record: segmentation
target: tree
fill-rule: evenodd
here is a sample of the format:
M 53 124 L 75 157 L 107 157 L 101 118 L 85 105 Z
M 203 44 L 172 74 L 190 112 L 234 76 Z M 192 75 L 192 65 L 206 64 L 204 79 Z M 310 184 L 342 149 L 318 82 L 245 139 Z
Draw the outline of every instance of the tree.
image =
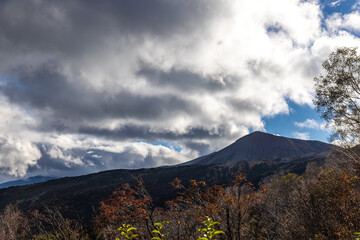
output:
M 316 98 L 314 102 L 321 117 L 327 121 L 328 125 L 342 140 L 346 140 L 352 142 L 357 142 L 360 138 L 360 57 L 357 53 L 357 48 L 344 48 L 340 48 L 330 54 L 329 58 L 322 65 L 325 71 L 325 75 L 321 75 L 314 78 L 315 82 Z
M 151 232 L 154 222 L 153 218 L 156 212 L 152 204 L 152 199 L 146 190 L 142 179 L 139 175 L 137 178 L 137 184 L 135 188 L 131 187 L 128 183 L 122 185 L 119 189 L 115 190 L 107 200 L 100 202 L 99 213 L 95 221 L 96 228 L 108 238 L 112 238 L 119 234 L 118 229 L 123 224 L 129 224 L 136 227 L 140 235 L 144 235 L 148 234 L 148 236 L 153 237 Z
M 0 211 L 0 239 L 16 240 L 17 239 L 25 239 L 25 233 L 27 229 L 28 225 L 27 219 L 25 218 L 24 214 L 20 211 L 16 205 L 11 204 L 6 206 L 2 213 Z

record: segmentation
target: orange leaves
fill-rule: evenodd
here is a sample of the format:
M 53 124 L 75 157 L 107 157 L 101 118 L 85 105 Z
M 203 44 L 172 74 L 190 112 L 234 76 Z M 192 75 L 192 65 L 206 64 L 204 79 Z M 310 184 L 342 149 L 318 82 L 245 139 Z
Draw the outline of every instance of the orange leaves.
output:
M 117 233 L 116 229 L 120 224 L 125 223 L 131 223 L 139 221 L 145 221 L 150 218 L 152 211 L 152 198 L 146 195 L 147 193 L 142 184 L 143 184 L 142 180 L 138 180 L 137 189 L 135 190 L 131 188 L 129 184 L 123 184 L 119 189 L 114 191 L 113 193 L 107 200 L 100 202 L 99 211 L 100 212 L 96 219 L 96 225 L 98 229 L 103 229 L 99 230 L 106 233 L 107 235 Z M 112 231 L 108 232 L 106 231 L 111 226 Z
M 232 182 L 233 185 L 237 185 L 238 186 L 242 185 L 247 182 L 247 178 L 245 173 L 238 173 L 235 177 L 235 178 Z
M 175 178 L 172 183 L 171 181 L 169 184 L 169 185 L 175 189 L 182 189 L 185 187 L 181 184 L 181 180 L 179 178 Z

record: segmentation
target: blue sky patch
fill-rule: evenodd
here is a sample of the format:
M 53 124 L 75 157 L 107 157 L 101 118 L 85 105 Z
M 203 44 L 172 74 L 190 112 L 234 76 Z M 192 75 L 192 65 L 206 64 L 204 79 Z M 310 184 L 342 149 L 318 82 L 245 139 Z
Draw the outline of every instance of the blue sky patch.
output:
M 289 103 L 290 113 L 288 114 L 280 114 L 273 117 L 267 117 L 263 119 L 265 123 L 265 127 L 268 133 L 277 134 L 287 137 L 296 138 L 296 133 L 308 133 L 309 139 L 313 140 L 317 140 L 327 142 L 330 135 L 330 133 L 328 130 L 317 128 L 319 129 L 299 127 L 294 123 L 299 123 L 304 122 L 308 119 L 315 120 L 319 125 L 324 123 L 316 109 L 311 107 L 307 105 L 299 105 L 289 100 L 288 105 Z

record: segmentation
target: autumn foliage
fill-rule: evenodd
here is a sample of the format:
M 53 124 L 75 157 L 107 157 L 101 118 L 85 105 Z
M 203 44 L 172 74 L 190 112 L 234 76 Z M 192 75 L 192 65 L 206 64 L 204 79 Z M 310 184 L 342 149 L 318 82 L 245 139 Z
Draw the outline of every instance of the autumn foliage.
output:
M 309 165 L 306 172 L 301 176 L 291 173 L 273 178 L 256 189 L 246 178 L 245 173 L 239 173 L 229 185 L 225 186 L 214 185 L 208 186 L 205 182 L 192 180 L 186 186 L 177 177 L 169 184 L 178 191 L 178 196 L 173 200 L 166 202 L 166 206 L 162 208 L 153 208 L 150 196 L 146 192 L 144 183 L 139 184 L 133 189 L 127 184 L 115 192 L 105 201 L 100 204 L 100 213 L 96 221 L 104 235 L 110 239 L 119 235 L 117 228 L 125 222 L 136 228 L 139 234 L 139 239 L 151 239 L 154 235 L 152 231 L 156 222 L 169 221 L 164 228 L 165 235 L 164 239 L 198 239 L 201 226 L 205 215 L 220 223 L 219 227 L 224 233 L 218 236 L 217 239 L 334 239 L 353 239 L 355 235 L 360 229 L 360 178 L 355 174 L 347 173 L 346 169 L 334 170 L 326 166 Z
M 153 207 L 151 198 L 145 189 L 141 178 L 139 178 L 135 189 L 131 188 L 129 184 L 123 184 L 119 189 L 114 191 L 112 195 L 105 201 L 100 202 L 99 212 L 100 212 L 96 220 L 96 226 L 97 230 L 103 233 L 108 238 L 116 236 L 118 233 L 119 223 L 136 224 L 139 231 L 143 234 L 151 234 L 151 226 L 154 224 L 153 217 L 155 209 Z

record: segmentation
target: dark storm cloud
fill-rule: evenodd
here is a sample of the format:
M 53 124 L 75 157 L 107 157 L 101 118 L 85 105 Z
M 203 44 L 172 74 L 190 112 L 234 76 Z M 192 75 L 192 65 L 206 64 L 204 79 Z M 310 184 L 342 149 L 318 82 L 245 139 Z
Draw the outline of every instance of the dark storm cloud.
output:
M 256 100 L 242 99 L 232 98 L 228 98 L 227 101 L 232 108 L 238 112 L 241 113 L 255 113 L 259 111 L 263 108 L 263 103 L 259 101 L 260 102 L 254 101 Z
M 138 76 L 146 78 L 151 84 L 156 85 L 160 87 L 166 88 L 166 87 L 189 92 L 211 92 L 228 91 L 235 88 L 239 81 L 234 81 L 234 77 L 226 76 L 216 76 L 221 77 L 221 81 L 217 78 L 213 76 L 203 76 L 199 74 L 183 70 L 178 70 L 172 69 L 166 72 L 156 69 L 147 68 L 143 68 L 137 72 Z
M 111 49 L 113 40 L 118 39 L 120 49 L 128 49 L 150 37 L 154 41 L 166 40 L 189 34 L 203 32 L 220 9 L 224 9 L 218 1 L 174 1 L 160 0 L 136 2 L 131 0 L 119 1 L 65 1 L 0 1 L 0 48 L 5 59 L 8 53 L 11 61 L 19 57 L 19 62 L 11 63 L 2 76 L 11 80 L 0 86 L 0 90 L 11 102 L 36 111 L 41 121 L 40 128 L 44 131 L 72 132 L 85 121 L 93 123 L 108 118 L 147 121 L 157 121 L 180 115 L 189 116 L 201 114 L 201 108 L 188 100 L 181 94 L 164 93 L 156 94 L 145 89 L 137 89 L 135 93 L 125 89 L 110 94 L 105 90 L 99 91 L 86 83 L 90 79 L 70 79 L 63 72 L 63 64 L 77 63 L 87 57 L 96 61 L 94 52 Z M 217 91 L 225 88 L 218 81 L 202 77 L 185 71 L 166 73 L 152 68 L 142 61 L 143 70 L 138 71 L 137 76 L 145 76 L 150 85 L 160 88 L 172 85 L 176 91 Z M 30 55 L 30 63 L 21 61 Z M 111 79 L 112 82 L 121 82 L 125 79 Z M 80 65 L 84 68 L 92 66 Z M 172 134 L 161 134 L 164 136 Z
M 187 148 L 197 151 L 199 154 L 201 156 L 209 153 L 209 148 L 210 148 L 209 144 L 196 142 L 194 141 L 185 141 L 185 143 L 184 143 Z
M 220 126 L 216 131 L 207 129 L 204 127 L 191 127 L 187 128 L 185 133 L 178 133 L 168 130 L 154 131 L 150 126 L 144 125 L 132 125 L 128 124 L 120 127 L 116 129 L 111 129 L 88 127 L 80 127 L 79 133 L 84 134 L 88 134 L 100 137 L 103 137 L 111 139 L 119 139 L 136 138 L 150 140 L 164 139 L 173 140 L 196 139 L 213 139 L 225 136 L 227 135 L 229 130 L 227 126 Z
M 122 119 L 133 118 L 145 120 L 154 120 L 168 117 L 178 114 L 190 114 L 201 111 L 198 108 L 186 100 L 174 95 L 162 94 L 146 96 L 123 90 L 115 94 L 107 94 L 87 87 L 76 80 L 68 80 L 60 72 L 55 63 L 51 63 L 43 66 L 34 70 L 28 69 L 20 69 L 12 72 L 12 80 L 0 87 L 0 92 L 9 98 L 12 102 L 38 109 L 48 109 L 54 112 L 54 119 L 43 119 L 44 122 L 49 121 L 54 123 L 55 128 L 60 130 L 63 126 L 59 119 L 66 121 L 75 123 L 80 120 L 85 120 L 89 121 L 94 120 L 110 118 L 115 118 Z
M 220 3 L 216 1 L 206 1 L 206 8 L 203 1 L 172 1 L 164 0 L 142 1 L 125 0 L 121 1 L 112 0 L 106 1 L 89 0 L 79 1 L 66 0 L 60 1 L 30 1 L 0 1 L 0 32 L 1 50 L 8 51 L 32 52 L 36 50 L 45 51 L 55 51 L 62 54 L 74 55 L 103 43 L 113 35 L 120 35 L 131 38 L 135 41 L 142 40 L 141 36 L 152 35 L 166 37 L 179 34 L 185 34 L 203 29 L 211 18 L 215 10 L 220 8 Z

